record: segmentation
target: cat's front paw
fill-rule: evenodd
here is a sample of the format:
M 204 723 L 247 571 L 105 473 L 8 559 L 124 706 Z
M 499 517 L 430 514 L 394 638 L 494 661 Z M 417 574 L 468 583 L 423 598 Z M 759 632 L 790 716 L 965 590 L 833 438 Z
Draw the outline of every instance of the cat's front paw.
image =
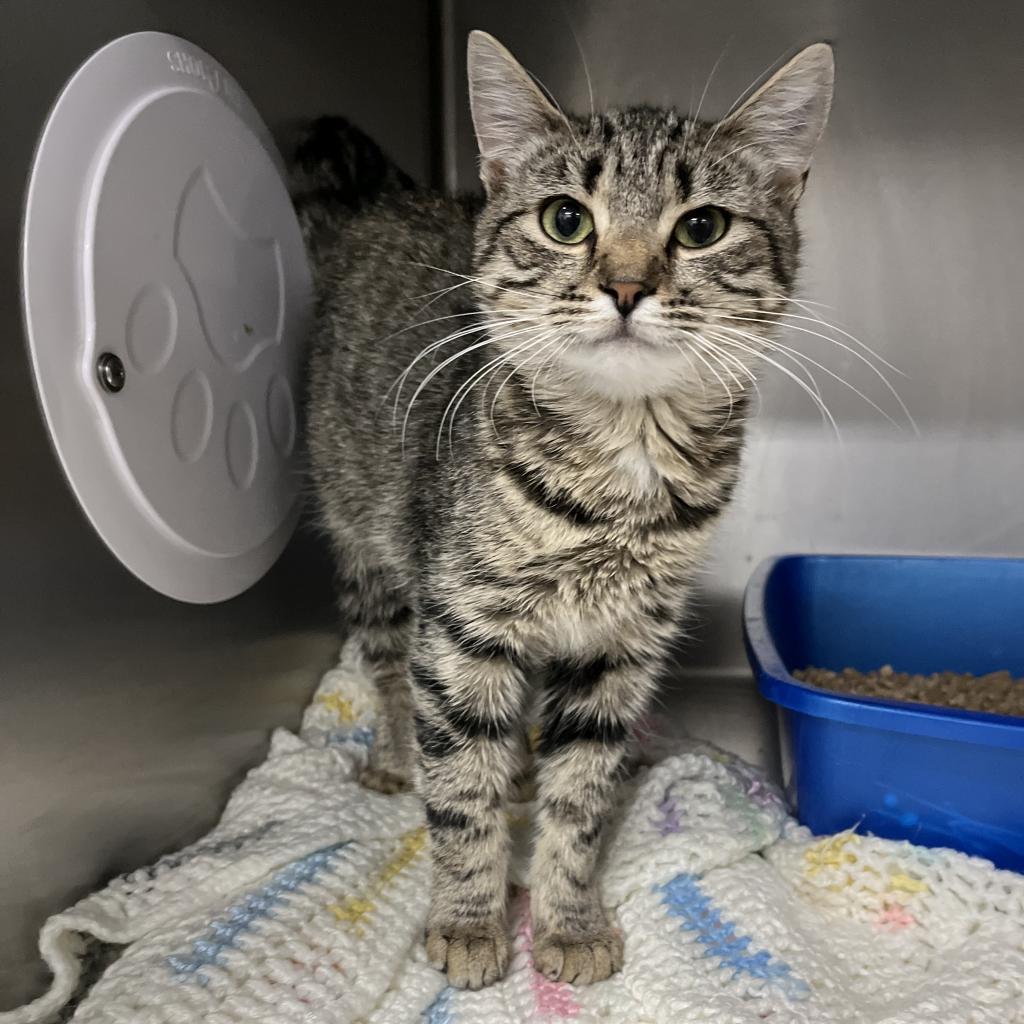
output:
M 623 962 L 623 938 L 617 930 L 606 925 L 601 927 L 574 933 L 566 932 L 540 933 L 535 938 L 533 948 L 533 960 L 536 970 L 550 980 L 582 985 L 604 980 L 621 969 Z
M 504 921 L 445 926 L 437 924 L 428 927 L 426 935 L 426 950 L 429 961 L 437 969 L 446 972 L 449 985 L 458 988 L 478 989 L 493 984 L 505 976 L 510 960 L 511 946 Z

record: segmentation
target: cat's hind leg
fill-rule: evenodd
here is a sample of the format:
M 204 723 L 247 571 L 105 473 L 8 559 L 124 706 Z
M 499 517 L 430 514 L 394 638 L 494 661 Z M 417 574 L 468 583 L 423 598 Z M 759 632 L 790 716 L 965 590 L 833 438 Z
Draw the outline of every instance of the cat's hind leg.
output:
M 366 557 L 365 553 L 349 549 L 338 554 L 338 593 L 343 625 L 357 644 L 365 667 L 375 686 L 378 702 L 376 733 L 367 764 L 359 780 L 368 787 L 388 794 L 412 789 L 415 748 L 412 695 L 409 666 L 409 648 L 414 622 L 412 603 L 396 572 Z

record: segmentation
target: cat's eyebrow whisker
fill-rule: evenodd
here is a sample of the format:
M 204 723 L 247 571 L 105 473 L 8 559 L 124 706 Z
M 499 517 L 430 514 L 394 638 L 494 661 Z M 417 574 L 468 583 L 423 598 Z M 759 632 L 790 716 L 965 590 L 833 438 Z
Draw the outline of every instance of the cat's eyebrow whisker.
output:
M 752 141 L 736 147 L 712 161 L 707 166 L 706 170 L 709 171 L 738 153 L 745 150 L 763 145 L 761 141 Z M 718 125 L 716 125 L 704 147 L 700 159 L 703 160 L 707 150 L 707 148 L 717 129 Z M 803 126 L 803 124 L 794 124 L 794 128 Z
M 824 420 L 829 424 L 839 444 L 843 445 L 842 435 L 835 419 L 825 402 L 804 380 L 791 370 L 769 356 L 764 352 L 741 342 L 735 338 L 721 335 L 712 335 L 717 342 L 727 347 L 733 347 L 763 361 L 776 369 L 797 384 L 812 400 L 822 415 Z
M 861 353 L 843 342 L 816 331 L 791 323 L 783 323 L 786 328 L 819 338 L 847 352 L 864 364 L 879 378 L 898 404 L 916 436 L 921 436 L 917 424 L 899 393 L 883 372 Z M 728 315 L 724 316 L 719 315 L 719 319 L 765 324 L 769 326 L 776 326 L 775 322 L 752 317 L 748 317 Z M 788 316 L 803 319 L 811 319 L 795 314 L 788 314 Z
M 527 72 L 540 87 L 542 91 L 555 108 L 563 121 L 576 148 L 577 152 L 582 160 L 584 156 L 583 151 L 578 139 L 573 129 L 570 119 L 561 106 L 550 89 L 544 83 L 534 72 L 527 70 Z
M 690 127 L 699 120 L 702 108 L 712 81 L 718 68 L 725 56 L 733 40 L 734 36 L 730 35 L 726 41 L 718 57 L 712 67 L 704 86 L 698 102 L 697 111 L 689 121 L 684 138 L 683 146 L 684 150 L 689 141 L 690 131 Z
M 762 81 L 768 78 L 787 55 L 787 51 L 784 51 L 770 63 L 742 90 L 723 116 L 722 120 L 728 118 L 741 104 L 748 96 L 752 94 Z
M 588 90 L 590 118 L 595 116 L 594 96 L 592 82 L 585 54 L 578 35 L 566 9 L 564 3 L 560 2 L 559 6 L 572 36 L 577 50 L 579 54 Z
M 711 143 L 722 124 L 726 121 L 748 96 L 752 94 L 761 81 L 767 78 L 773 70 L 782 60 L 785 55 L 785 50 L 745 87 L 729 107 L 726 112 L 715 124 L 698 159 L 703 160 Z

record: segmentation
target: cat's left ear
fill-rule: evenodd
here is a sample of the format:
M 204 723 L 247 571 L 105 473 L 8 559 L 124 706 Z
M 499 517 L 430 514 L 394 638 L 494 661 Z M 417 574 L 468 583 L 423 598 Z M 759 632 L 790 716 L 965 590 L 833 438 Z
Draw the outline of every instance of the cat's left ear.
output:
M 471 111 L 480 153 L 480 174 L 485 187 L 489 193 L 501 182 L 509 166 L 522 152 L 526 144 L 543 131 L 557 130 L 564 126 L 564 118 L 545 96 L 527 72 L 504 46 L 488 33 L 477 30 L 469 34 L 467 57 Z
M 814 150 L 825 128 L 832 100 L 834 80 L 834 58 L 831 46 L 823 42 L 810 45 L 795 56 L 747 99 L 740 107 L 721 122 L 720 131 L 738 140 L 742 148 L 752 150 L 775 168 L 777 185 L 784 196 L 795 203 L 802 194 Z

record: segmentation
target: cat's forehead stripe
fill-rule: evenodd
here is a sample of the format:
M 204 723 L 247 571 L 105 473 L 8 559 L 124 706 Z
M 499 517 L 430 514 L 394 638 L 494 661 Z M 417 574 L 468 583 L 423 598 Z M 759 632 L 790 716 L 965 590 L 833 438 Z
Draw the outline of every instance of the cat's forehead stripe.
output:
M 604 166 L 604 159 L 600 156 L 592 156 L 585 164 L 583 175 L 583 188 L 589 194 L 593 194 L 595 186 L 602 173 Z
M 690 124 L 673 110 L 658 112 L 642 108 L 608 112 L 578 123 L 577 144 L 574 151 L 563 149 L 545 154 L 548 171 L 557 176 L 561 158 L 568 161 L 566 182 L 578 182 L 585 194 L 607 203 L 613 216 L 656 217 L 664 204 L 685 203 L 693 192 L 694 168 L 686 158 L 683 143 L 693 131 L 700 131 L 699 123 Z
M 676 176 L 680 198 L 681 202 L 686 202 L 690 195 L 692 186 L 692 177 L 690 169 L 686 161 L 681 158 L 676 162 Z

